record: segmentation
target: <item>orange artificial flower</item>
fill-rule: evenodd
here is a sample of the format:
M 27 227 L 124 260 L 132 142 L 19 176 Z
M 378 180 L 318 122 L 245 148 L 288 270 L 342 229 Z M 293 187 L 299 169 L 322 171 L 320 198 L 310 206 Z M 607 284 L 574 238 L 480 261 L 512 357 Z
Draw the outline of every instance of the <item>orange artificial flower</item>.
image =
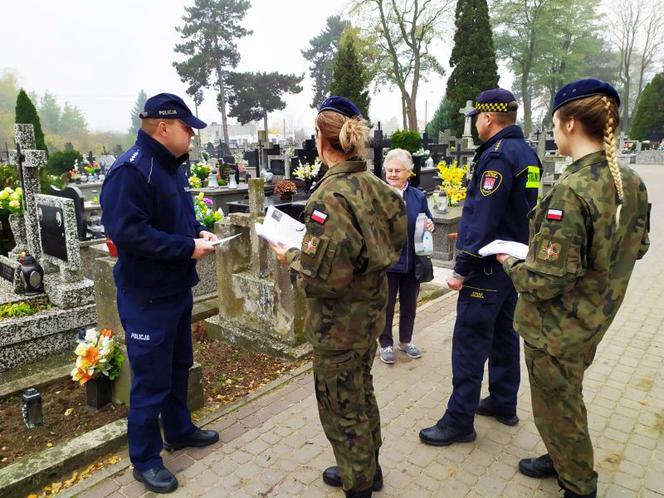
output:
M 99 349 L 93 346 L 89 346 L 86 350 L 84 355 L 82 355 L 82 359 L 89 365 L 95 365 L 99 357 Z
M 105 337 L 111 338 L 113 335 L 113 334 L 112 330 L 105 328 L 100 331 L 100 336 Z

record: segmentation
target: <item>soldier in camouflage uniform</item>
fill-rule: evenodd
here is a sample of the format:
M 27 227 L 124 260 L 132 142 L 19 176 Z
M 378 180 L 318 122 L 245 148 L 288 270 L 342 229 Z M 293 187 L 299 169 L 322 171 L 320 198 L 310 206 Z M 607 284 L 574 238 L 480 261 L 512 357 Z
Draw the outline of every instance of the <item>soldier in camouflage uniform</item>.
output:
M 570 156 L 575 160 L 531 214 L 529 252 L 525 261 L 503 255 L 498 256 L 519 293 L 514 326 L 525 342 L 525 357 L 530 379 L 534 420 L 549 453 L 540 457 L 521 460 L 519 470 L 530 477 L 557 477 L 566 497 L 596 497 L 597 474 L 593 469 L 593 450 L 588 431 L 586 411 L 582 397 L 582 383 L 584 372 L 592 362 L 597 347 L 621 305 L 635 261 L 643 256 L 648 248 L 648 207 L 646 187 L 635 171 L 617 164 L 614 135 L 618 122 L 619 95 L 609 84 L 591 78 L 568 84 L 559 91 L 554 100 L 554 138 L 561 154 Z
M 346 98 L 330 97 L 321 104 L 316 122 L 318 154 L 330 168 L 313 191 L 304 211 L 306 230 L 301 249 L 290 249 L 284 256 L 296 273 L 308 299 L 305 329 L 313 346 L 315 389 L 321 423 L 334 452 L 337 465 L 324 470 L 323 479 L 329 485 L 342 486 L 348 497 L 365 497 L 382 488 L 382 474 L 378 461 L 378 452 L 381 442 L 379 411 L 375 398 L 371 370 L 376 350 L 376 340 L 385 324 L 387 287 L 386 270 L 397 261 L 406 238 L 406 219 L 404 203 L 398 193 L 366 169 L 366 162 L 358 157 L 364 146 L 368 130 L 356 106 Z

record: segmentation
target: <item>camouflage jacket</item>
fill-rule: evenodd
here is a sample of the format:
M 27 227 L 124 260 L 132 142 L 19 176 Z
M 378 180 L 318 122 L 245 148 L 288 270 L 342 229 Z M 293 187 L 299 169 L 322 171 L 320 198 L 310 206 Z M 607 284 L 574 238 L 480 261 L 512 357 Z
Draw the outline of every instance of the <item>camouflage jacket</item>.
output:
M 386 270 L 398 260 L 401 249 L 406 240 L 407 222 L 404 204 L 398 193 L 366 169 L 365 161 L 347 161 L 330 168 L 313 192 L 304 210 L 306 233 L 300 250 L 292 249 L 286 254 L 292 269 L 296 271 L 308 301 L 304 327 L 310 341 L 315 348 L 332 350 L 365 349 L 376 339 L 384 327 L 387 288 Z
M 617 200 L 614 184 L 603 152 L 595 152 L 572 163 L 551 190 L 530 214 L 530 235 L 528 256 L 524 262 L 510 256 L 502 265 L 512 279 L 519 296 L 515 314 L 515 329 L 530 346 L 544 350 L 555 357 L 570 357 L 597 345 L 610 325 L 624 297 L 636 259 L 643 257 L 649 247 L 648 230 L 648 207 L 646 187 L 638 175 L 627 167 L 620 167 L 624 189 L 624 201 L 618 227 L 615 219 Z

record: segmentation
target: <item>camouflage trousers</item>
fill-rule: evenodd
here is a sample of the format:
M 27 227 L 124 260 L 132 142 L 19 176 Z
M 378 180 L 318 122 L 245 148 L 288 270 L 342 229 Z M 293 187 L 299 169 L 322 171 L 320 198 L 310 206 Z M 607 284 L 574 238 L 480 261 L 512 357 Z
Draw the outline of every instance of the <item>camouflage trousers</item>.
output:
M 376 352 L 376 345 L 374 341 L 367 350 L 322 351 L 314 349 L 313 371 L 319 416 L 326 436 L 331 443 L 345 491 L 361 491 L 371 487 L 376 469 L 376 453 L 382 442 L 381 437 L 379 412 L 375 397 L 371 370 Z
M 524 344 L 524 354 L 530 381 L 534 420 L 559 476 L 559 481 L 568 489 L 578 494 L 590 494 L 597 488 L 597 474 L 594 470 L 593 449 L 588 429 L 586 408 L 583 401 L 582 386 L 584 372 L 592 361 L 596 349 L 593 345 L 582 355 L 571 358 L 559 358 Z

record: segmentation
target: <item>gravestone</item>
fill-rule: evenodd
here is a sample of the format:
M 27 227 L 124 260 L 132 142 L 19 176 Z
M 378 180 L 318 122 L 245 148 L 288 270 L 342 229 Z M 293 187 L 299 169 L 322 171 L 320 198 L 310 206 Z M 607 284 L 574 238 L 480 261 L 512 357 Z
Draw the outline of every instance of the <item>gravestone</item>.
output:
M 217 249 L 217 286 L 219 297 L 219 315 L 205 320 L 205 327 L 208 334 L 249 348 L 298 359 L 311 349 L 304 339 L 303 329 L 306 300 L 301 289 L 292 282 L 289 268 L 284 264 L 279 263 L 267 243 L 257 235 L 254 222 L 263 221 L 265 200 L 263 179 L 249 179 L 249 213 L 231 213 L 220 224 L 221 236 L 242 235 Z
M 15 125 L 17 149 L 12 156 L 21 167 L 25 202 L 24 217 L 29 251 L 44 268 L 44 288 L 51 307 L 29 316 L 0 320 L 0 371 L 45 358 L 55 353 L 67 350 L 73 351 L 78 329 L 96 324 L 92 282 L 77 275 L 76 262 L 80 266 L 80 258 L 73 205 L 71 200 L 39 195 L 39 168 L 46 163 L 45 152 L 34 149 L 34 133 L 32 125 Z M 22 294 L 22 287 L 19 287 L 21 265 L 16 257 L 1 256 L 0 264 L 0 304 L 43 299 L 44 295 L 29 297 Z M 15 281 L 9 282 L 9 275 L 13 269 Z M 46 242 L 46 249 L 42 251 L 42 237 Z
M 84 202 L 83 195 L 80 189 L 74 185 L 69 185 L 61 190 L 53 185 L 51 185 L 51 190 L 53 191 L 53 195 L 60 197 L 71 199 L 74 204 L 78 236 L 79 240 L 83 240 L 87 239 L 87 225 L 84 216 Z
M 48 264 L 58 269 L 57 273 L 46 275 L 44 280 L 45 288 L 51 302 L 61 308 L 72 308 L 78 305 L 94 302 L 92 281 L 83 277 L 77 226 L 74 204 L 71 199 L 41 194 L 36 194 L 35 198 L 37 203 L 38 219 L 43 248 L 42 264 Z

